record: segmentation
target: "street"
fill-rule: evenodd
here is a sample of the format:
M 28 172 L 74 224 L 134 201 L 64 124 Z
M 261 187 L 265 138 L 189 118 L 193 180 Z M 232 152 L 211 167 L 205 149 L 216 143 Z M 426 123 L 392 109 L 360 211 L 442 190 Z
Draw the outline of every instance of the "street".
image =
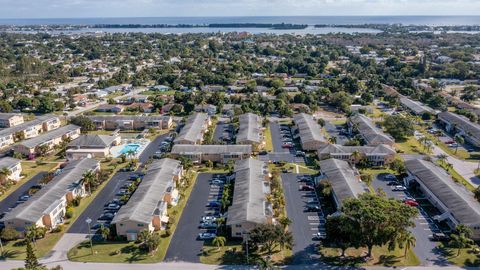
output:
M 21 196 L 25 194 L 32 186 L 37 185 L 38 185 L 43 176 L 48 172 L 40 172 L 31 178 L 31 179 L 24 183 L 18 188 L 6 197 L 0 202 L 0 214 L 6 212 L 10 208 L 16 207 L 16 203 L 20 197 Z

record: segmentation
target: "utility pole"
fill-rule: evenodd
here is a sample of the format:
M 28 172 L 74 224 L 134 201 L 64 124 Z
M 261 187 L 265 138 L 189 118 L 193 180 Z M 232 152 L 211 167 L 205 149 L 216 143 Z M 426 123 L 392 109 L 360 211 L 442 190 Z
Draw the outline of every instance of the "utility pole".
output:
M 90 225 L 92 221 L 92 219 L 88 217 L 87 218 L 85 222 L 87 223 L 89 232 L 90 247 L 91 251 L 91 255 L 93 255 L 93 247 L 92 238 Z

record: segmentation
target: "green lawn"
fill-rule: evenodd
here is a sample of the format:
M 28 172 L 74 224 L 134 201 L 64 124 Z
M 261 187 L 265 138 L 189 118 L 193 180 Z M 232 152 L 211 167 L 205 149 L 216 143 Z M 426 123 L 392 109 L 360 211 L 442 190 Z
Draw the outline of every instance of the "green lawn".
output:
M 141 94 L 139 95 L 173 95 L 175 94 L 175 90 L 163 91 L 165 92 L 159 91 L 151 90 L 147 90 L 139 93 Z
M 346 123 L 346 119 L 336 119 L 338 120 L 334 120 L 330 121 L 331 124 L 336 125 L 344 125 Z
M 22 178 L 21 180 L 17 182 L 2 194 L 0 196 L 0 201 L 1 201 L 6 197 L 17 189 L 30 179 L 35 175 L 43 171 L 47 171 L 47 172 L 51 171 L 59 165 L 59 163 L 45 163 L 40 165 L 33 161 L 23 161 L 21 162 L 22 170 Z
M 470 248 L 461 249 L 459 255 L 457 255 L 459 251 L 455 248 L 450 248 L 446 247 L 442 244 L 438 247 L 440 247 L 443 253 L 450 262 L 458 266 L 463 267 L 480 267 L 480 255 L 479 253 L 475 254 Z
M 366 254 L 366 249 L 364 248 L 355 249 L 351 248 L 347 249 L 345 258 L 342 259 L 339 255 L 341 254 L 340 249 L 335 248 L 323 247 L 320 252 L 323 257 L 323 261 L 333 265 L 350 266 L 416 266 L 420 264 L 420 261 L 411 248 L 407 253 L 406 259 L 404 256 L 404 249 L 397 248 L 393 251 L 389 251 L 387 246 L 383 246 L 379 247 L 373 247 L 372 254 L 373 259 L 366 262 L 363 261 L 361 256 Z
M 264 133 L 265 139 L 265 151 L 271 152 L 273 151 L 273 147 L 271 131 L 269 125 L 267 125 L 267 126 Z
M 423 145 L 420 144 L 418 140 L 416 140 L 413 136 L 403 142 L 396 142 L 396 144 L 395 148 L 406 154 L 426 154 L 426 150 Z
M 68 257 L 70 261 L 85 262 L 102 262 L 125 263 L 152 263 L 159 262 L 163 260 L 181 215 L 195 183 L 197 176 L 196 171 L 192 176 L 194 180 L 185 191 L 183 198 L 177 205 L 169 209 L 169 213 L 177 213 L 175 217 L 176 222 L 170 226 L 171 236 L 166 236 L 162 231 L 162 238 L 157 251 L 153 254 L 148 254 L 132 242 L 128 242 L 122 241 L 118 242 L 94 242 L 94 255 L 91 255 L 90 247 L 88 241 L 84 242 L 73 248 L 68 253 Z

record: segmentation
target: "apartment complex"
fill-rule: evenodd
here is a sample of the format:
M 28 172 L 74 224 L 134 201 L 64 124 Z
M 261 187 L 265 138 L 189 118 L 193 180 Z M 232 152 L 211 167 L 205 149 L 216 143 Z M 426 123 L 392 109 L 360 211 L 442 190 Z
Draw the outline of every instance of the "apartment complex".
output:
M 419 159 L 414 159 L 404 162 L 409 176 L 405 180 L 407 184 L 414 184 L 418 186 L 430 203 L 442 213 L 432 218 L 439 222 L 444 221 L 453 229 L 459 224 L 463 224 L 471 228 L 473 232 L 473 240 L 480 240 L 480 203 L 474 197 L 473 193 L 468 190 L 462 185 L 455 182 L 443 169 L 428 161 Z
M 251 113 L 241 114 L 238 118 L 239 120 L 239 128 L 236 137 L 236 144 L 251 144 L 255 149 L 259 149 L 263 148 L 265 143 L 264 138 L 262 124 L 262 118 L 255 114 Z
M 0 128 L 7 128 L 17 126 L 24 123 L 24 120 L 23 115 L 19 114 L 9 113 L 0 113 Z
M 312 115 L 302 113 L 296 114 L 293 118 L 299 135 L 303 150 L 309 150 L 313 151 L 316 150 L 326 143 L 327 143 L 326 138 L 322 135 L 320 126 L 315 120 Z
M 385 144 L 390 146 L 394 146 L 394 139 L 384 133 L 380 128 L 376 127 L 372 120 L 364 115 L 360 114 L 355 115 L 350 117 L 348 123 L 350 133 L 357 132 L 363 139 L 367 145 L 374 145 Z
M 332 187 L 334 202 L 338 211 L 340 211 L 343 203 L 346 199 L 351 198 L 357 198 L 361 194 L 368 191 L 368 187 L 362 183 L 358 174 L 349 164 L 348 162 L 342 160 L 336 159 L 329 159 L 325 160 L 320 160 L 320 166 L 321 174 L 318 180 L 325 180 L 329 181 Z
M 406 97 L 401 97 L 400 100 L 401 105 L 406 109 L 412 113 L 412 114 L 420 116 L 424 114 L 425 113 L 435 114 L 435 110 L 429 107 L 418 101 L 415 101 L 410 99 Z
M 20 232 L 24 232 L 26 228 L 35 224 L 37 227 L 45 227 L 48 229 L 52 229 L 63 223 L 67 205 L 67 203 L 76 197 L 85 195 L 85 189 L 82 180 L 85 173 L 89 171 L 97 171 L 100 167 L 99 162 L 93 159 L 86 158 L 81 160 L 69 162 L 66 167 L 62 169 L 61 173 L 54 177 L 50 182 L 37 192 L 26 202 L 18 205 L 2 219 L 6 228 L 13 228 Z
M 112 156 L 111 149 L 114 146 L 118 146 L 121 142 L 121 137 L 118 135 L 111 136 L 109 135 L 80 135 L 79 137 L 68 144 L 66 152 L 66 156 L 67 160 L 74 160 L 81 159 L 86 157 L 103 158 Z
M 18 141 L 35 137 L 42 133 L 50 131 L 60 127 L 61 123 L 59 118 L 55 116 L 47 115 L 42 115 L 31 121 L 20 124 L 15 126 L 0 130 L 0 149 L 11 145 Z
M 183 168 L 179 161 L 167 158 L 159 160 L 153 161 L 150 165 L 139 186 L 130 199 L 127 204 L 123 206 L 112 221 L 116 228 L 117 235 L 124 236 L 130 241 L 136 241 L 139 233 L 144 230 L 153 231 L 164 230 L 169 220 L 167 210 L 169 205 L 176 205 L 179 197 L 178 191 L 176 187 L 183 175 Z
M 141 130 L 150 128 L 163 129 L 167 129 L 171 128 L 173 124 L 173 120 L 171 116 L 163 115 L 151 115 L 147 116 L 127 115 L 102 115 L 98 116 L 87 116 L 95 125 L 97 129 L 108 130 L 114 130 L 118 129 L 123 130 Z
M 72 140 L 76 139 L 80 134 L 80 127 L 75 125 L 67 125 L 52 131 L 43 134 L 37 137 L 23 141 L 17 144 L 13 148 L 14 152 L 19 153 L 30 158 L 34 158 L 38 154 L 41 152 L 39 147 L 46 145 L 47 152 L 53 150 L 55 146 L 59 145 L 62 141 L 69 137 Z
M 244 233 L 250 231 L 260 224 L 270 223 L 274 222 L 273 216 L 272 206 L 265 197 L 270 193 L 270 176 L 268 172 L 266 163 L 250 158 L 236 161 L 234 169 L 235 177 L 235 183 L 232 204 L 228 209 L 227 225 L 231 227 L 231 236 L 237 238 L 244 237 Z
M 194 145 L 203 143 L 204 135 L 208 129 L 211 123 L 210 118 L 207 114 L 203 113 L 195 113 L 187 118 L 184 126 L 174 141 L 176 145 L 177 144 L 189 144 Z
M 463 116 L 453 113 L 447 111 L 437 114 L 437 121 L 449 132 L 457 134 L 463 136 L 465 139 L 465 141 L 477 147 L 480 147 L 480 125 L 472 122 L 467 118 Z
M 5 157 L 0 159 L 0 170 L 4 169 L 2 168 L 6 168 L 8 169 L 10 173 L 7 177 L 9 180 L 16 181 L 20 180 L 22 170 L 21 161 L 21 160 L 14 158 L 9 157 Z
M 180 144 L 176 144 L 172 147 L 171 154 L 175 157 L 183 156 L 191 159 L 195 163 L 200 163 L 209 160 L 213 162 L 222 163 L 226 163 L 230 160 L 239 160 L 246 159 L 250 157 L 252 153 L 252 145 L 202 145 Z
M 328 159 L 331 158 L 343 160 L 352 163 L 357 163 L 364 159 L 372 166 L 382 166 L 391 163 L 395 158 L 396 152 L 391 146 L 382 144 L 374 146 L 346 146 L 335 144 L 327 144 L 322 146 L 317 150 L 317 154 L 320 160 Z M 354 154 L 356 152 L 360 153 L 361 158 L 356 158 Z

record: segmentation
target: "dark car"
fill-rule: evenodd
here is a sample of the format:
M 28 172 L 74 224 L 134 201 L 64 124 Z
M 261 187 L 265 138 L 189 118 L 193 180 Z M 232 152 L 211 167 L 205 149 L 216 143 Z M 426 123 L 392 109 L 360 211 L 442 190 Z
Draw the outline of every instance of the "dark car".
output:
M 308 185 L 301 185 L 299 188 L 300 191 L 313 191 L 316 189 L 312 186 Z
M 209 207 L 220 207 L 221 205 L 221 203 L 217 201 L 212 201 L 208 202 L 206 206 Z
M 305 209 L 307 213 L 308 212 L 317 212 L 321 211 L 321 210 L 320 206 L 316 205 L 306 205 Z
M 449 239 L 449 237 L 443 233 L 433 233 L 432 236 L 433 240 L 438 241 L 445 241 Z

